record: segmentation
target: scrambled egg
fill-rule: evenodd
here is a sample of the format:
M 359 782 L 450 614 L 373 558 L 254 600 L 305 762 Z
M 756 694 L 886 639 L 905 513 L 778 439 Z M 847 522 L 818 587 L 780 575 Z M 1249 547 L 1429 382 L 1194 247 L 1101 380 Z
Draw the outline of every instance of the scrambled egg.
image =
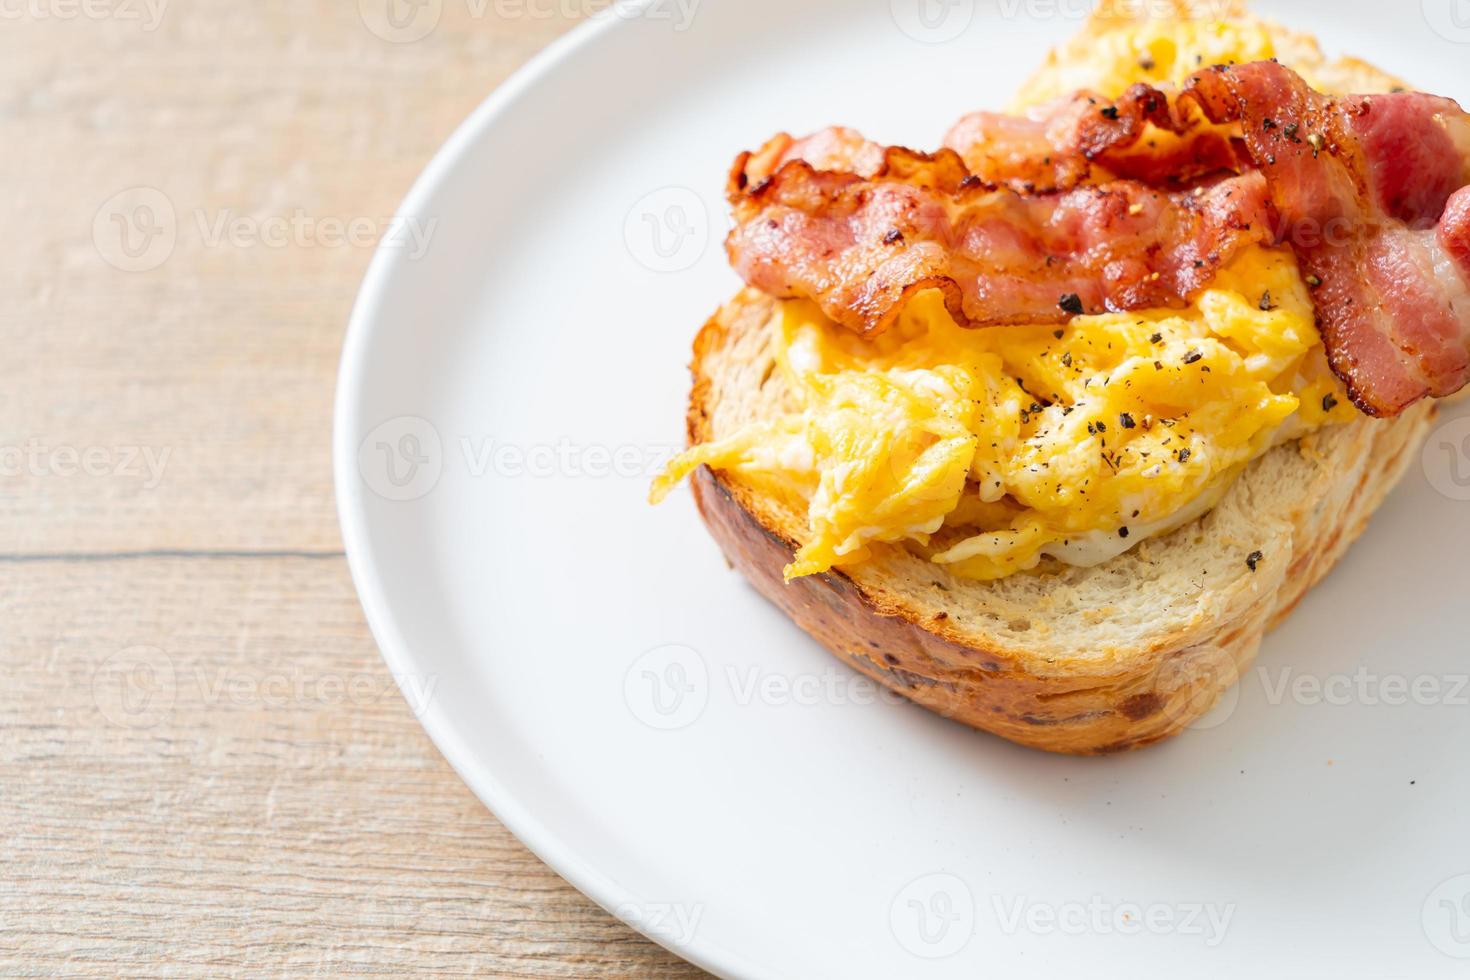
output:
M 1042 68 L 1025 83 L 1011 107 L 1016 112 L 1086 89 L 1114 99 L 1139 81 L 1162 87 L 1178 87 L 1200 69 L 1211 65 L 1277 59 L 1293 68 L 1315 88 L 1329 92 L 1333 87 L 1320 71 L 1326 61 L 1315 39 L 1251 15 L 1241 0 L 1102 0 L 1085 30 L 1051 53 Z
M 1187 523 L 1208 510 L 1245 466 L 1274 445 L 1358 415 L 1324 361 L 1310 297 L 1290 250 L 1254 248 L 1243 253 L 1188 309 L 1078 317 L 1069 324 L 961 329 L 950 317 L 937 290 L 915 296 L 890 331 L 868 340 L 832 323 L 810 302 L 779 303 L 779 368 L 799 410 L 684 453 L 653 486 L 658 500 L 696 467 L 707 464 L 809 515 L 809 537 L 786 570 L 788 580 L 865 560 L 874 544 L 903 543 L 963 577 L 988 580 L 1038 568 L 1046 558 L 1082 566 L 1101 563 L 1146 539 Z M 1214 61 L 1270 57 L 1270 37 L 1247 22 L 1233 26 L 1172 23 L 1123 31 L 1058 83 L 1120 92 L 1131 81 L 1173 79 L 1203 51 Z M 1049 96 L 1045 71 L 1030 88 L 1037 99 Z
M 954 323 L 936 290 L 915 297 L 890 331 L 869 341 L 833 324 L 807 301 L 780 303 L 779 368 L 802 410 L 682 454 L 655 486 L 659 497 L 700 464 L 732 473 L 808 508 L 811 537 L 785 572 L 790 579 L 867 558 L 871 543 L 910 541 L 959 575 L 989 580 L 1036 567 L 1046 554 L 1082 566 L 1106 560 L 1143 539 L 1199 516 L 1246 464 L 1280 441 L 1356 415 L 1321 356 L 1310 297 L 1289 251 L 1255 249 L 1240 257 L 1189 310 L 1079 317 L 1066 327 L 1046 325 L 965 330 Z

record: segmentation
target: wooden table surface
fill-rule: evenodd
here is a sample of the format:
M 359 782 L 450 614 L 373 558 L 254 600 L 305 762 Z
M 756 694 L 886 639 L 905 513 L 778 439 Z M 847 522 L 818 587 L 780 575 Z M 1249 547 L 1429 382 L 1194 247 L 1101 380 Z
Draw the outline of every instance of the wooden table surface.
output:
M 459 121 L 514 69 L 598 3 L 426 0 L 442 14 L 424 38 L 384 40 L 383 6 L 414 14 L 411 0 L 28 0 L 0 8 L 0 116 L 5 297 L 0 322 L 11 379 L 0 392 L 0 636 L 0 974 L 449 974 L 540 977 L 703 975 L 602 912 L 524 849 L 471 794 L 426 738 L 381 662 L 350 583 L 334 510 L 329 444 L 336 365 L 350 307 L 376 238 L 417 174 Z

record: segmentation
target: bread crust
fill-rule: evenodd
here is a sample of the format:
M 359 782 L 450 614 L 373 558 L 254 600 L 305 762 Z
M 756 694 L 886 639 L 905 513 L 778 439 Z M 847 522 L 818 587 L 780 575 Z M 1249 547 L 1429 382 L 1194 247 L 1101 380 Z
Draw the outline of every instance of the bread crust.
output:
M 1277 501 L 1261 519 L 1272 542 L 1269 562 L 1211 584 L 1208 595 L 1158 595 L 1160 607 L 1189 602 L 1203 611 L 1121 646 L 1068 650 L 1065 643 L 1019 644 L 1014 634 L 961 629 L 946 611 L 916 601 L 862 566 L 784 582 L 783 569 L 792 559 L 801 531 L 790 518 L 732 476 L 701 468 L 691 481 L 699 512 L 732 566 L 807 633 L 848 665 L 910 700 L 951 719 L 1036 749 L 1078 755 L 1108 754 L 1147 746 L 1177 734 L 1206 713 L 1252 663 L 1264 633 L 1282 620 L 1335 565 L 1403 472 L 1435 414 L 1434 405 L 1425 402 L 1393 420 L 1358 420 L 1335 432 L 1322 450 L 1311 440 L 1275 451 L 1318 455 L 1316 478 L 1295 500 Z M 732 379 L 730 364 L 746 362 L 753 330 L 767 330 L 773 308 L 770 299 L 746 289 L 704 326 L 695 342 L 688 430 L 691 444 L 715 439 L 720 401 L 752 393 L 730 390 L 751 381 Z M 1164 539 L 1164 550 L 1176 536 L 1206 538 L 1219 550 L 1223 533 L 1206 517 Z M 1135 576 L 1136 561 L 1123 556 L 1098 571 Z M 1033 615 L 1044 624 L 1049 611 L 1038 603 Z M 963 584 L 971 595 L 989 587 L 984 583 Z M 933 586 L 948 594 L 940 572 L 935 571 Z M 1139 583 L 1140 588 L 1160 588 L 1159 582 Z

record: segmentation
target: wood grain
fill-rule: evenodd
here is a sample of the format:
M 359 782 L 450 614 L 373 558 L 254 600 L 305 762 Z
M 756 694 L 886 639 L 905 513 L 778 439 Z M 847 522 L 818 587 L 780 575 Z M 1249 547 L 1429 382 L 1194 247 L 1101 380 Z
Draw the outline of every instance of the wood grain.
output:
M 0 206 L 11 247 L 1 271 L 0 335 L 12 369 L 0 395 L 0 733 L 0 975 L 334 975 L 352 973 L 558 977 L 703 975 L 595 907 L 524 849 L 474 798 L 429 743 L 380 661 L 348 579 L 333 508 L 329 452 L 331 401 L 343 327 L 372 248 L 310 239 L 212 238 L 220 219 L 256 222 L 302 214 L 314 231 L 359 218 L 382 223 L 446 135 L 501 79 L 572 23 L 564 17 L 496 16 L 496 6 L 446 2 L 437 28 L 416 43 L 389 43 L 366 28 L 355 0 L 152 0 L 162 16 L 151 30 L 145 0 L 102 4 L 103 16 L 61 17 L 80 5 L 43 0 L 0 22 Z M 116 246 L 94 230 L 118 192 L 142 187 L 162 195 L 174 215 L 175 246 L 148 269 L 118 269 Z

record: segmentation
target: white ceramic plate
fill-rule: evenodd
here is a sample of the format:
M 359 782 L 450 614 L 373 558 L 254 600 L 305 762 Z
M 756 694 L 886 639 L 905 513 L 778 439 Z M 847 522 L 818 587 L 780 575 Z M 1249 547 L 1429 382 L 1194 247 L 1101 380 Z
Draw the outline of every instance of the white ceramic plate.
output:
M 1264 647 L 1257 670 L 1199 728 L 1164 746 L 1113 759 L 1077 760 L 1034 754 L 893 701 L 835 662 L 727 569 L 683 492 L 658 510 L 643 502 L 656 463 L 681 441 L 691 335 L 737 282 L 723 260 L 722 178 L 733 154 L 773 133 L 845 121 L 887 142 L 932 146 L 963 109 L 1001 105 L 1048 46 L 1078 28 L 1081 0 L 811 0 L 659 0 L 573 31 L 493 96 L 450 141 L 404 204 L 403 219 L 430 236 L 426 252 L 388 245 L 373 264 L 348 334 L 337 405 L 335 463 L 342 522 L 357 586 L 385 658 L 442 751 L 488 806 L 534 851 L 594 899 L 655 939 L 719 974 L 744 977 L 1211 976 L 1464 976 L 1470 969 L 1469 607 L 1464 557 L 1470 549 L 1470 419 L 1448 422 L 1339 570 Z M 1331 51 L 1361 53 L 1433 90 L 1469 97 L 1470 11 L 1463 0 L 1396 6 L 1339 1 L 1262 5 L 1276 17 L 1319 33 Z

